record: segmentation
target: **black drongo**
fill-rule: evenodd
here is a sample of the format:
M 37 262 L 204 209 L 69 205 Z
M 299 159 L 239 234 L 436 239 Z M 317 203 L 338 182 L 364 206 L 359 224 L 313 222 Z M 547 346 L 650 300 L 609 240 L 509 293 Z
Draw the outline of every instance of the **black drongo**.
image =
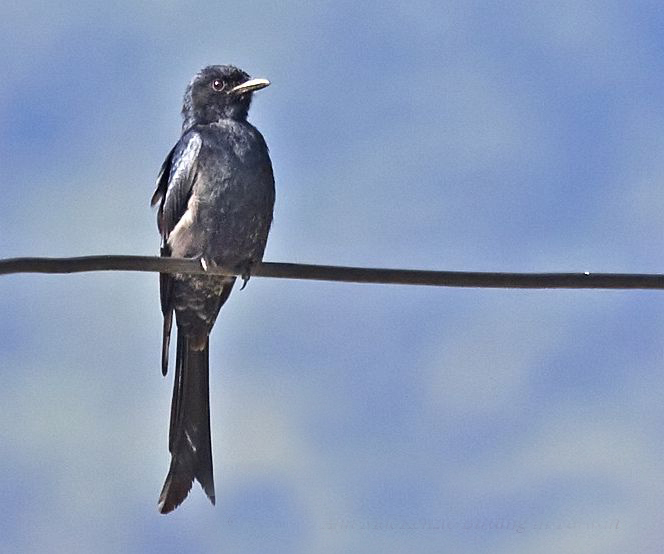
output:
M 237 269 L 246 281 L 254 264 L 261 261 L 272 219 L 275 194 L 273 173 L 267 146 L 260 132 L 246 120 L 253 92 L 270 84 L 266 79 L 251 79 L 244 71 L 232 66 L 208 66 L 195 75 L 185 92 L 182 113 L 184 119 L 181 138 L 166 157 L 158 176 L 152 205 L 158 204 L 158 226 L 161 236 L 161 256 L 199 258 L 203 266 L 221 265 Z M 160 274 L 161 306 L 164 318 L 162 352 L 162 373 L 167 373 L 170 338 L 174 312 L 177 331 L 175 374 L 169 432 L 170 468 L 159 499 L 159 511 L 166 514 L 176 508 L 188 495 L 194 479 L 198 480 L 213 505 L 215 500 L 210 431 L 209 392 L 209 335 L 221 307 L 228 298 L 236 278 L 211 275 Z

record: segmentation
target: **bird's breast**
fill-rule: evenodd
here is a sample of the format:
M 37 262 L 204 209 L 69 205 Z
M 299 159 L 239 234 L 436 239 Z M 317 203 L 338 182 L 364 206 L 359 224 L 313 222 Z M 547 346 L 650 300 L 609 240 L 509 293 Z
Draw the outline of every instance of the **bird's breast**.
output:
M 242 263 L 248 259 L 261 260 L 271 222 L 274 199 L 274 182 L 268 153 L 263 141 L 250 132 L 236 132 L 228 134 L 214 134 L 210 137 L 205 137 L 201 151 L 192 196 L 196 200 L 190 205 L 195 208 L 191 233 L 200 237 L 192 243 L 201 246 L 203 255 L 219 264 L 233 264 Z

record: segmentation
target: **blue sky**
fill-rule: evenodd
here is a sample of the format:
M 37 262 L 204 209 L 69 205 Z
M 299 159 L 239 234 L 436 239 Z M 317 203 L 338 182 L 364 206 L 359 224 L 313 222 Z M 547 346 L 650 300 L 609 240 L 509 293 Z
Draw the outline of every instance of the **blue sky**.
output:
M 661 292 L 464 290 L 255 279 L 225 305 L 212 337 L 211 372 L 212 424 L 218 506 L 211 508 L 197 484 L 185 504 L 167 518 L 156 513 L 156 500 L 168 466 L 167 435 L 171 382 L 159 374 L 160 322 L 157 276 L 148 274 L 96 273 L 65 276 L 16 275 L 0 278 L 0 549 L 8 551 L 243 552 L 657 552 L 663 540 L 664 311 Z M 463 270 L 661 272 L 664 265 L 664 10 L 656 2 L 468 2 L 391 3 L 212 2 L 19 4 L 4 7 L 0 30 L 0 158 L 4 175 L 0 255 L 156 254 L 159 242 L 149 201 L 158 167 L 179 134 L 181 94 L 193 73 L 209 63 L 233 63 L 274 84 L 256 95 L 250 116 L 270 145 L 277 183 L 276 215 L 265 258 L 272 261 Z

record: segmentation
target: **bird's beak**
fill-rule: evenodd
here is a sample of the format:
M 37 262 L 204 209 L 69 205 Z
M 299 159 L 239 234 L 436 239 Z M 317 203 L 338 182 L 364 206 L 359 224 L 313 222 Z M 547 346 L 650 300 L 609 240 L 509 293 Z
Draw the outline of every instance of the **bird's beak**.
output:
M 245 94 L 245 93 L 257 91 L 270 85 L 270 81 L 266 79 L 260 78 L 254 78 L 256 79 L 251 79 L 229 90 L 228 94 L 237 95 Z

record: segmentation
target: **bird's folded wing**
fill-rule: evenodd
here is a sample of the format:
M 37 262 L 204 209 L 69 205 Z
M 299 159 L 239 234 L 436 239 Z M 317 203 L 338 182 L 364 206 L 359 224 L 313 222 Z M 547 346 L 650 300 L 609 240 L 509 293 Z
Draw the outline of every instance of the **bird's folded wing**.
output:
M 202 140 L 199 134 L 193 130 L 183 136 L 166 158 L 157 180 L 157 188 L 152 198 L 153 205 L 159 201 L 158 225 L 164 242 L 187 210 L 187 206 L 192 190 L 195 179 L 198 157 L 202 144 Z

